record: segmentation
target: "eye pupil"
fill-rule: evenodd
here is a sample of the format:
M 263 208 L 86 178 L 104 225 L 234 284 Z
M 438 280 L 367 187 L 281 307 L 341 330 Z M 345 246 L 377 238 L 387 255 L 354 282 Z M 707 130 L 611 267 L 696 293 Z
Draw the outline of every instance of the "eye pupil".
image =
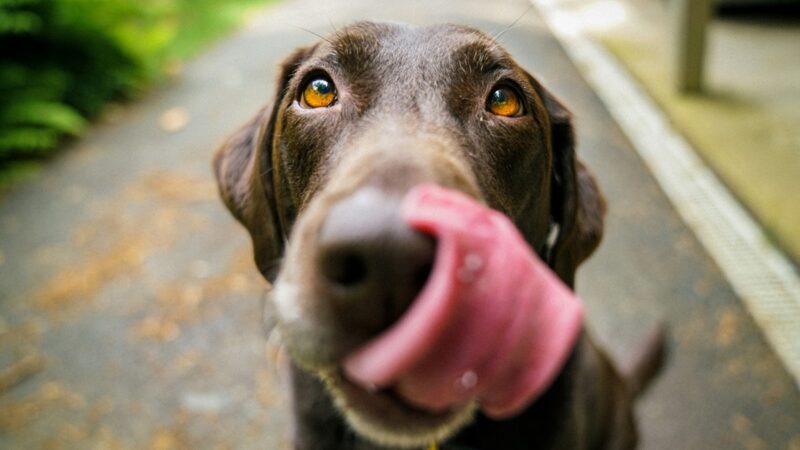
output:
M 497 105 L 506 105 L 509 101 L 509 92 L 505 89 L 496 89 L 493 94 L 492 102 Z
M 315 91 L 321 95 L 329 94 L 332 90 L 331 85 L 327 80 L 321 79 L 317 79 L 311 82 L 311 86 Z
M 315 78 L 306 84 L 302 94 L 302 106 L 310 108 L 318 108 L 330 106 L 334 101 L 336 97 L 336 92 L 334 84 L 327 78 L 319 77 L 321 78 Z
M 512 89 L 505 87 L 500 87 L 493 90 L 489 97 L 488 106 L 487 110 L 496 115 L 508 117 L 517 116 L 522 112 L 522 108 L 520 100 L 516 93 Z

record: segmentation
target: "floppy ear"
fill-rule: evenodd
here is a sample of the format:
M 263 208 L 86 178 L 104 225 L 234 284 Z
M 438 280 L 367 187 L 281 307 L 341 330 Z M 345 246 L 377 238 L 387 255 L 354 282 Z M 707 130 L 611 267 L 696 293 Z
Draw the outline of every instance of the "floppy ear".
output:
M 577 159 L 575 148 L 575 139 L 571 114 L 558 99 L 537 83 L 539 92 L 549 116 L 553 162 L 551 197 L 551 216 L 554 224 L 558 225 L 558 234 L 555 242 L 550 250 L 549 265 L 569 287 L 573 287 L 575 274 L 578 266 L 591 255 L 598 246 L 602 237 L 606 203 L 593 176 L 583 163 Z
M 222 199 L 235 218 L 250 232 L 256 263 L 259 270 L 271 283 L 277 275 L 279 260 L 283 252 L 285 231 L 281 226 L 275 192 L 275 182 L 272 167 L 272 151 L 276 120 L 290 80 L 299 66 L 311 51 L 310 47 L 294 51 L 282 64 L 278 81 L 278 87 L 272 104 L 266 105 L 250 120 L 228 138 L 216 152 L 213 161 L 213 167 Z

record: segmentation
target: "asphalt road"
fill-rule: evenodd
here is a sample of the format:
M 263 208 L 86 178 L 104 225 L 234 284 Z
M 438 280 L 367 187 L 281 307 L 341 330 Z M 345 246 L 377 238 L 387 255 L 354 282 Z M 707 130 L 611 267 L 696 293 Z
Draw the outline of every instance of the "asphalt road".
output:
M 421 24 L 453 21 L 497 33 L 529 8 L 525 1 L 491 2 L 479 1 L 360 1 L 343 2 L 287 1 L 253 18 L 249 26 L 186 66 L 180 76 L 137 103 L 114 111 L 39 175 L 0 200 L 0 370 L 15 368 L 19 383 L 0 394 L 0 447 L 12 449 L 62 448 L 137 449 L 288 448 L 285 399 L 275 361 L 280 358 L 260 328 L 260 300 L 266 286 L 252 267 L 248 238 L 217 199 L 208 161 L 216 145 L 271 97 L 276 64 L 289 50 L 317 39 L 305 28 L 322 34 L 356 19 L 389 19 Z M 671 356 L 663 375 L 637 406 L 645 449 L 800 449 L 800 394 L 716 267 L 668 203 L 630 145 L 535 14 L 532 10 L 499 40 L 571 107 L 577 117 L 579 152 L 597 176 L 611 206 L 603 245 L 579 274 L 578 291 L 588 305 L 590 328 L 617 359 L 624 359 L 655 320 L 665 319 L 671 328 Z

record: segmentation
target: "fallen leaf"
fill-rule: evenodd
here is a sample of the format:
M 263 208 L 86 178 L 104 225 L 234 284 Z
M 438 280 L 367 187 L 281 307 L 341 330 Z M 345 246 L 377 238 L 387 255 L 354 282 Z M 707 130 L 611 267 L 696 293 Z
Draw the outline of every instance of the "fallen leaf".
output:
M 140 321 L 134 328 L 134 332 L 137 337 L 156 340 L 162 342 L 170 342 L 179 336 L 181 331 L 179 325 L 173 321 L 168 319 L 156 317 L 149 317 Z
M 159 120 L 159 125 L 164 131 L 173 132 L 181 131 L 190 121 L 188 110 L 184 107 L 174 107 L 165 111 L 161 116 Z

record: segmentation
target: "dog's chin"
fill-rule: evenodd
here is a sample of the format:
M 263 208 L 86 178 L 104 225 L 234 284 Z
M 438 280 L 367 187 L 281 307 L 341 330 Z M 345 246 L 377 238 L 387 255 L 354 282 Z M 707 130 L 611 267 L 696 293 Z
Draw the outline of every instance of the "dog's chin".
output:
M 365 438 L 381 445 L 393 447 L 414 448 L 425 447 L 433 441 L 442 441 L 450 437 L 472 420 L 476 406 L 474 402 L 456 409 L 440 412 L 429 412 L 414 407 L 406 403 L 390 390 L 370 392 L 350 382 L 338 371 L 327 371 L 319 374 L 324 382 L 337 407 L 354 430 Z

